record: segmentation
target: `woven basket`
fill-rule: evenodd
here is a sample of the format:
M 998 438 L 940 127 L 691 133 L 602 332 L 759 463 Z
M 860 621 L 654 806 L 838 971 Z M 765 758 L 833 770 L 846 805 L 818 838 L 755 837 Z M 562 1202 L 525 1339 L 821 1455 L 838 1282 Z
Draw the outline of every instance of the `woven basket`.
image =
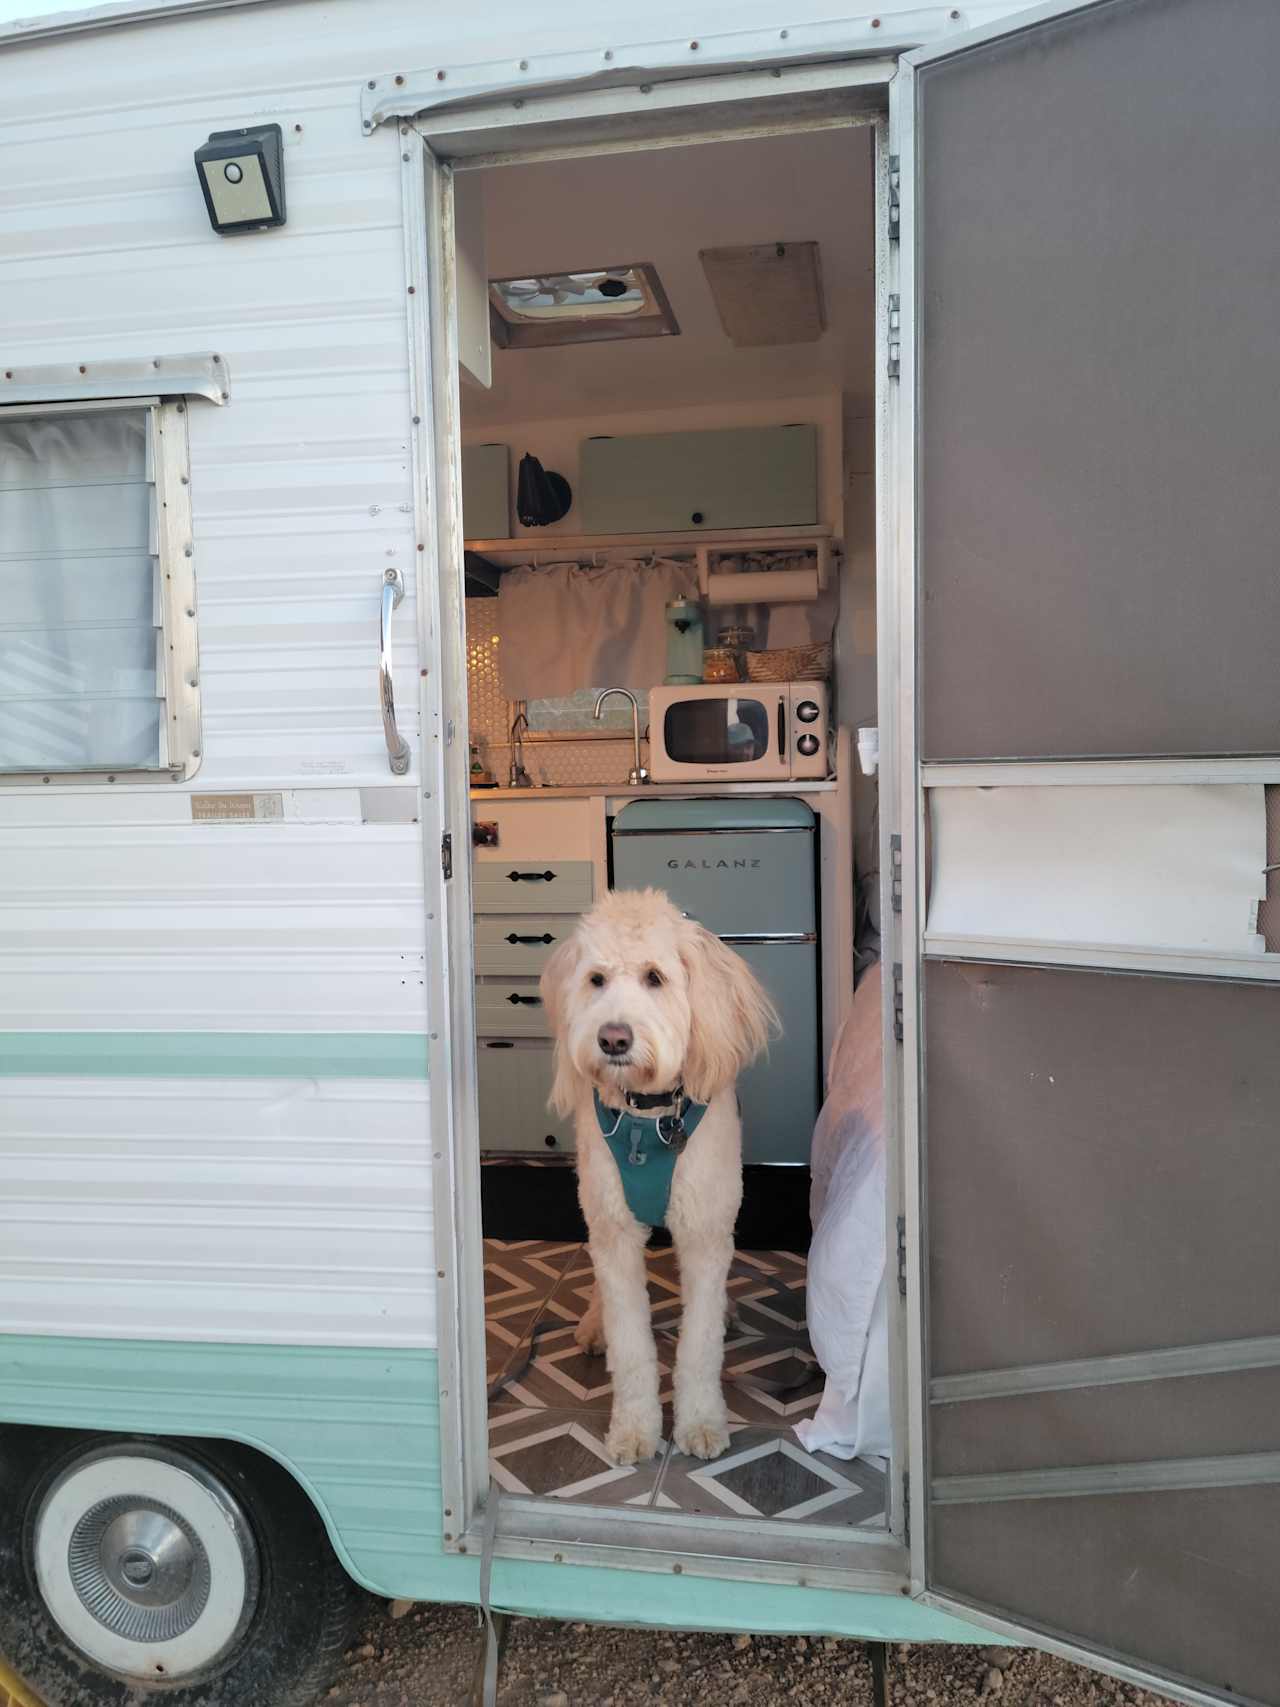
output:
M 832 662 L 832 647 L 830 642 L 826 642 L 762 651 L 749 651 L 744 654 L 748 681 L 754 682 L 823 681 L 829 676 Z

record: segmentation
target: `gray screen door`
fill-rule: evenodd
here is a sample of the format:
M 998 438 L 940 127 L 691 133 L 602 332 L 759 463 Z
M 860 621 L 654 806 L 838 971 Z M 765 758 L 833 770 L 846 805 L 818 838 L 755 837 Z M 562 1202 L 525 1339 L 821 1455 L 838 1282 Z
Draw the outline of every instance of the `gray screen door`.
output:
M 1205 880 L 1160 802 L 1190 783 L 1265 896 L 1280 774 L 1280 6 L 1275 0 L 1108 0 L 1045 9 L 910 58 L 892 93 L 901 172 L 902 413 L 913 466 L 902 526 L 915 583 L 902 666 L 914 705 L 903 774 L 919 807 L 916 845 L 933 861 L 907 889 L 905 1051 L 919 1155 L 922 1380 L 911 1533 L 926 1594 L 1190 1697 L 1280 1703 L 1280 982 L 1246 898 L 1231 951 L 1217 954 L 1195 904 L 1155 912 L 1161 887 Z M 1054 925 L 1043 939 L 1007 918 L 1035 916 L 1034 884 L 1017 885 L 1008 843 L 1035 814 L 1000 810 L 999 793 L 1084 789 L 1128 788 L 1123 823 L 1171 837 L 1157 869 L 1124 871 L 1125 840 L 1091 833 L 1086 802 L 1079 849 L 1055 850 Z M 1131 946 L 1103 882 L 1075 889 L 1073 872 L 1111 858 L 1136 902 Z M 939 900 L 973 920 L 971 952 L 929 934 Z M 995 825 L 987 852 L 1003 877 L 983 888 L 982 825 Z

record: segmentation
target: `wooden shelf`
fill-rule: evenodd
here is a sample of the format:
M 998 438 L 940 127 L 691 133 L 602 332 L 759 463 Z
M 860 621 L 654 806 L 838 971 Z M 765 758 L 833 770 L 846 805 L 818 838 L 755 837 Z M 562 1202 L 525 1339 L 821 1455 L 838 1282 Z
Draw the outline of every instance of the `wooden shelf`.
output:
M 544 538 L 531 535 L 513 539 L 466 539 L 465 550 L 487 558 L 511 557 L 566 558 L 584 554 L 644 550 L 663 551 L 700 549 L 714 551 L 768 550 L 816 548 L 821 544 L 829 548 L 838 544 L 829 526 L 789 527 L 714 530 L 698 529 L 677 532 L 591 535 L 547 534 Z

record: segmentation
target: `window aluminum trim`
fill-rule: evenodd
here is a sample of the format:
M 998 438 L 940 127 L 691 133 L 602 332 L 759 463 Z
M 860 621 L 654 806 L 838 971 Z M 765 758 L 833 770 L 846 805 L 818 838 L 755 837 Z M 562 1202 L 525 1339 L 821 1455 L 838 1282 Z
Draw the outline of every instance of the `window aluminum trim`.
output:
M 7 366 L 0 370 L 0 409 L 13 404 L 49 405 L 59 403 L 117 402 L 123 400 L 200 397 L 220 407 L 230 400 L 230 373 L 225 358 L 216 353 L 197 353 L 78 362 Z
M 196 594 L 190 499 L 190 463 L 185 402 L 165 402 L 152 395 L 98 399 L 81 403 L 53 402 L 0 409 L 0 419 L 144 409 L 147 413 L 147 460 L 154 493 L 151 546 L 158 565 L 161 608 L 160 643 L 165 684 L 159 760 L 156 766 L 0 771 L 0 789 L 51 786 L 109 786 L 119 784 L 182 782 L 193 777 L 201 762 L 201 721 Z

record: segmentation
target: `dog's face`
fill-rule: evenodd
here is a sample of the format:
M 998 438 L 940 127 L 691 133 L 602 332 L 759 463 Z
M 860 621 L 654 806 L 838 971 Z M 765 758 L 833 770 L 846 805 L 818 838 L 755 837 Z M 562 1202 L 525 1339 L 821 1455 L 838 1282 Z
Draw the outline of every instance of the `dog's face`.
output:
M 606 1093 L 663 1091 L 682 1082 L 693 1100 L 706 1102 L 762 1050 L 777 1016 L 747 964 L 702 927 L 682 917 L 664 894 L 651 891 L 615 891 L 583 918 L 575 934 L 550 958 L 541 983 L 557 1045 L 556 1105 L 568 1113 L 584 1081 Z

